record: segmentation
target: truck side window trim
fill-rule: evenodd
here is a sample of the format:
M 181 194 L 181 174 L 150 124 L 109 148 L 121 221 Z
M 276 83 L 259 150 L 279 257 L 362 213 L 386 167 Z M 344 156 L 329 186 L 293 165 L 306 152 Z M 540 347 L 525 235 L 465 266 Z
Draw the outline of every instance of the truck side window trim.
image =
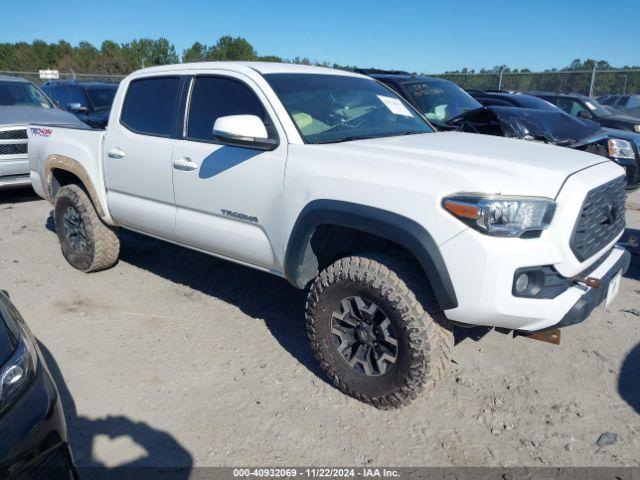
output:
M 131 81 L 127 87 L 127 91 L 121 107 L 119 123 L 129 131 L 136 134 L 153 137 L 164 138 L 174 138 L 177 118 L 179 111 L 180 94 L 182 90 L 180 81 L 183 77 L 179 75 L 166 75 L 162 76 L 152 76 L 137 78 Z M 166 134 L 146 132 L 136 129 L 130 125 L 123 119 L 127 102 L 130 94 L 132 85 L 139 82 L 160 79 L 175 79 L 179 81 L 175 94 L 172 118 L 172 127 L 170 133 Z
M 182 130 L 182 138 L 188 141 L 221 145 L 221 143 L 212 138 L 210 140 L 192 137 L 189 134 L 189 125 L 191 110 L 191 105 L 193 97 L 193 92 L 196 86 L 198 79 L 209 79 L 214 78 L 236 82 L 244 87 L 254 96 L 256 100 L 262 107 L 265 117 L 263 120 L 268 133 L 268 138 L 275 140 L 280 141 L 280 138 L 272 118 L 264 101 L 257 94 L 255 89 L 245 81 L 236 77 L 218 74 L 199 74 L 192 77 L 190 83 L 186 101 L 186 105 L 184 117 L 184 122 Z

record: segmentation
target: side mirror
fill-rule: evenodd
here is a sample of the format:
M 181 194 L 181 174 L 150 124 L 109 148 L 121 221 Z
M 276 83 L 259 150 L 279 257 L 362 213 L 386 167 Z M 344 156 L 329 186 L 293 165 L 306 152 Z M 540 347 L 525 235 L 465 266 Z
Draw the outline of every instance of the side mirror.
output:
M 84 106 L 79 103 L 69 103 L 67 106 L 68 110 L 72 111 L 73 112 L 86 112 L 88 109 Z
M 582 110 L 578 112 L 578 117 L 585 119 L 592 119 L 592 114 L 585 110 Z
M 260 118 L 254 115 L 230 115 L 232 116 L 219 117 L 216 121 L 213 128 L 213 138 L 222 144 L 256 149 L 261 150 L 274 150 L 279 144 L 278 140 L 269 138 L 268 133 L 264 124 Z

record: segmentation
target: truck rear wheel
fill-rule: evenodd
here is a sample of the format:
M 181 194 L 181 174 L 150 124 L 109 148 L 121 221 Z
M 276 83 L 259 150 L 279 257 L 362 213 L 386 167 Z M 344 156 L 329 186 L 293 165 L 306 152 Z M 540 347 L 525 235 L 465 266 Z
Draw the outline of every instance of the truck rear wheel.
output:
M 374 255 L 364 255 L 341 258 L 321 272 L 310 289 L 306 307 L 307 330 L 315 354 L 323 369 L 341 391 L 355 398 L 381 409 L 398 408 L 411 402 L 426 388 L 433 388 L 450 362 L 453 345 L 453 336 L 444 316 L 438 309 L 429 287 L 415 264 L 404 260 Z
M 109 268 L 117 262 L 119 255 L 120 243 L 115 229 L 105 224 L 99 217 L 89 197 L 80 186 L 71 184 L 63 187 L 57 192 L 55 199 L 54 219 L 63 255 L 68 262 L 75 268 L 84 272 L 93 272 Z

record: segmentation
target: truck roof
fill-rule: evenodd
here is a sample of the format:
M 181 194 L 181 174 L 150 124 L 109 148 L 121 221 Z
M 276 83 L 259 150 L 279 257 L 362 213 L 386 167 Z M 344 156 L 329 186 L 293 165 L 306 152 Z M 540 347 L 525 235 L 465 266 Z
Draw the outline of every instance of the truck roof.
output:
M 250 70 L 261 74 L 282 73 L 317 74 L 338 75 L 367 78 L 357 73 L 325 67 L 287 63 L 263 62 L 231 61 L 231 62 L 222 61 L 220 62 L 203 62 L 167 65 L 151 67 L 136 71 L 133 75 L 153 73 L 173 72 L 191 70 L 222 69 L 236 71 L 245 71 Z

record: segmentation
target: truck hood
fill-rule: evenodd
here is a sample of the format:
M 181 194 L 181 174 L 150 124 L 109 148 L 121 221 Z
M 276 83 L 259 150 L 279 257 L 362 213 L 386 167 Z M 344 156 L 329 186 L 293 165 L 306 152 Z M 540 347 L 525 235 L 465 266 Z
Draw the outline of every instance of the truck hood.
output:
M 0 109 L 0 125 L 9 125 L 37 123 L 40 124 L 50 124 L 84 126 L 84 124 L 71 113 L 55 108 L 49 109 L 40 107 L 22 106 L 2 106 Z
M 524 195 L 554 198 L 568 176 L 583 169 L 608 161 L 599 156 L 571 149 L 559 147 L 543 143 L 485 135 L 452 131 L 360 140 L 317 147 L 328 147 L 347 158 L 360 157 L 364 169 L 376 169 L 382 175 L 404 175 L 405 182 L 413 182 L 417 179 L 427 185 L 431 178 L 451 186 L 450 192 L 475 192 L 510 195 Z

